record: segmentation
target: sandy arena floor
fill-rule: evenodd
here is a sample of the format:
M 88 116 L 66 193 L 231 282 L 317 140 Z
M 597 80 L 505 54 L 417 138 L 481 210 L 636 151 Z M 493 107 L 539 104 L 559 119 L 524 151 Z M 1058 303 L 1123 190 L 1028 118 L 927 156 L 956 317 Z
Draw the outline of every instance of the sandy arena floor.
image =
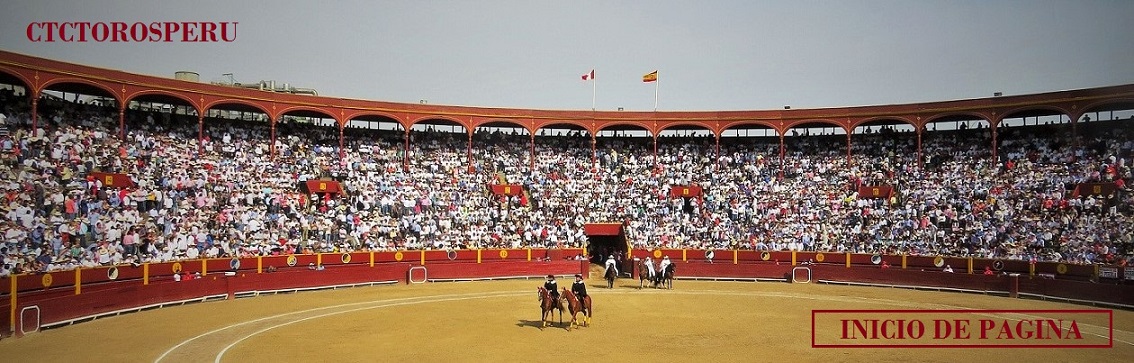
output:
M 1134 361 L 1134 312 L 1114 310 L 1114 347 L 1089 349 L 1045 348 L 1017 349 L 989 348 L 976 349 L 938 348 L 811 348 L 811 309 L 1091 309 L 1085 306 L 969 294 L 810 284 L 675 281 L 675 290 L 637 290 L 637 281 L 619 280 L 612 291 L 601 287 L 602 281 L 592 279 L 587 282 L 596 307 L 591 326 L 569 331 L 561 327 L 541 328 L 536 292 L 541 280 L 441 283 L 353 288 L 275 295 L 194 304 L 111 317 L 0 341 L 0 357 L 9 362 L 263 362 L 382 361 L 459 362 L 463 361 L 524 362 L 567 359 L 589 361 L 662 360 L 685 362 L 727 361 L 922 362 L 1111 362 Z M 1081 330 L 1105 335 L 1106 319 L 1090 319 Z

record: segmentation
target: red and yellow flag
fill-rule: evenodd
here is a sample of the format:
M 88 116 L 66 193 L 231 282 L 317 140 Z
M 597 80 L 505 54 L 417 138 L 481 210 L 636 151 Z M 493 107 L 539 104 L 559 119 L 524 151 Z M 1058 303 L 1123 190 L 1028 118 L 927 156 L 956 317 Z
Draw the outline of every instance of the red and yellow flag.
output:
M 642 77 L 642 81 L 648 83 L 657 81 L 658 77 L 658 71 L 656 70 L 647 74 L 646 74 Z

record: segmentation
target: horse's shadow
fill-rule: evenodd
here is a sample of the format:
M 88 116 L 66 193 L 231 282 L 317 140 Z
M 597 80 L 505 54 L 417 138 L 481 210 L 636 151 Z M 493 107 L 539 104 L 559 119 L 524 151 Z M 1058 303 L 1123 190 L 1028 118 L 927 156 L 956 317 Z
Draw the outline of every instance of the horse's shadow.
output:
M 542 329 L 543 327 L 543 321 L 539 320 L 528 320 L 520 319 L 516 324 L 516 326 L 521 328 L 528 327 L 532 327 Z M 558 323 L 554 323 L 548 327 L 553 326 Z

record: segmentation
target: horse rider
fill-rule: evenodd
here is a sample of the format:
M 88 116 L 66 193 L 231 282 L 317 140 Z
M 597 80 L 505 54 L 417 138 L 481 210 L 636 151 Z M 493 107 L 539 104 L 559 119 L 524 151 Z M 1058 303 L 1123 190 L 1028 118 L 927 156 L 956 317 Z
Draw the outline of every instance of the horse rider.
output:
M 672 264 L 672 263 L 669 258 L 666 254 L 661 262 L 658 271 L 658 281 L 660 282 L 663 277 L 664 279 L 664 275 L 668 266 Z
M 654 264 L 650 256 L 646 256 L 644 262 L 647 268 L 647 279 L 651 281 L 655 279 L 656 274 Z
M 585 304 L 582 306 L 586 307 L 585 303 L 585 299 L 587 294 L 586 286 L 584 282 L 581 274 L 575 274 L 575 281 L 572 285 L 571 290 L 576 296 L 581 304 Z
M 549 274 L 544 284 L 544 287 L 548 292 L 553 300 L 554 301 L 559 299 L 560 297 L 557 283 L 553 275 Z
M 605 277 L 609 271 L 613 269 L 616 276 L 620 273 L 617 268 L 617 263 L 615 260 L 613 255 L 608 255 L 608 258 L 605 263 L 605 267 L 603 275 Z

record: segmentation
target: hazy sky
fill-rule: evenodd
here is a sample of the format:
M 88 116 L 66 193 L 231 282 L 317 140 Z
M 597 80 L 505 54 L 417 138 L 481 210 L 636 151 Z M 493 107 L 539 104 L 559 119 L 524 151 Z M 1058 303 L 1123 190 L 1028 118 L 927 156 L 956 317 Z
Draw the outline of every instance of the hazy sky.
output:
M 220 80 L 223 73 L 233 73 L 237 83 L 271 80 L 317 89 L 321 95 L 403 102 L 550 109 L 590 109 L 592 88 L 579 77 L 594 68 L 597 74 L 598 109 L 651 110 L 655 86 L 641 82 L 641 76 L 657 68 L 660 80 L 659 110 L 729 110 L 852 106 L 987 97 L 998 91 L 1010 95 L 1134 83 L 1134 1 L 997 1 L 975 0 L 925 1 L 348 1 L 117 1 L 0 1 L 0 49 L 102 67 L 169 77 L 178 69 L 199 72 L 203 81 Z M 24 34 L 32 21 L 192 21 L 239 21 L 235 43 L 32 43 Z

